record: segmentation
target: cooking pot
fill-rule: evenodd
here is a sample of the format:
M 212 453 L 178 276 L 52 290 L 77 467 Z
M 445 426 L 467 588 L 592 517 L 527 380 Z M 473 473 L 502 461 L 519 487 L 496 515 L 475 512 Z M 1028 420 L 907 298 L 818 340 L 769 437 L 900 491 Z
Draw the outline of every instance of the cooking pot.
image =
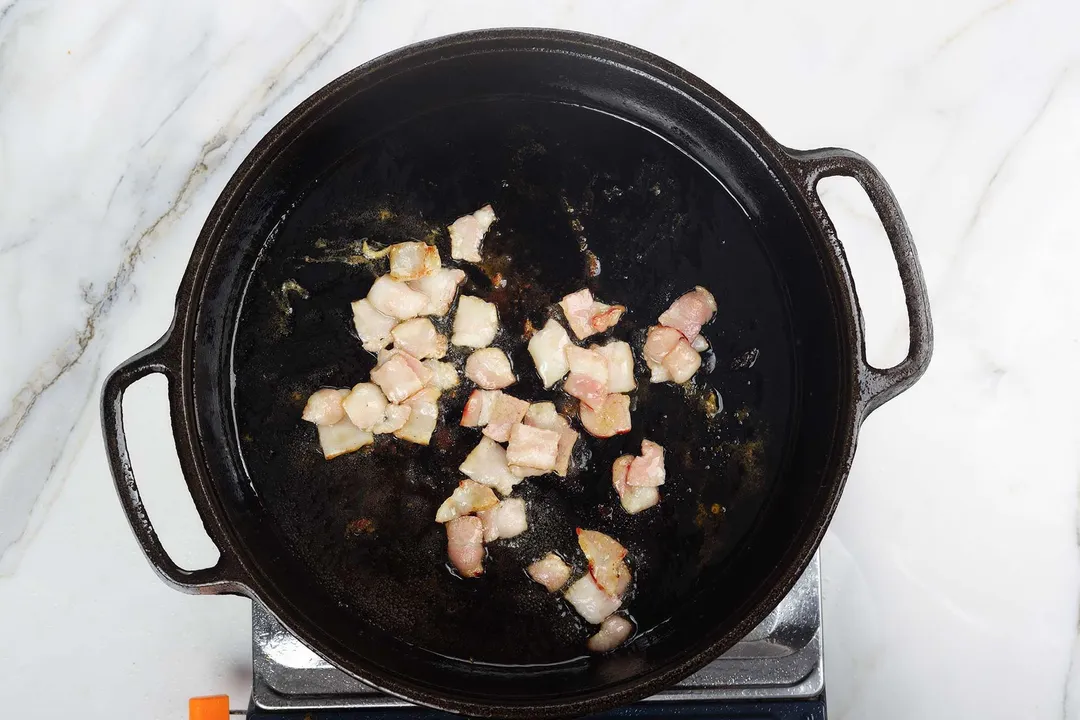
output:
M 869 161 L 845 149 L 798 151 L 782 146 L 728 99 L 683 69 L 637 48 L 603 38 L 553 30 L 503 29 L 450 36 L 397 50 L 341 76 L 297 107 L 256 146 L 226 186 L 204 225 L 180 287 L 172 326 L 159 341 L 114 370 L 101 400 L 104 435 L 120 499 L 147 558 L 164 581 L 185 592 L 242 594 L 260 602 L 316 653 L 363 681 L 417 703 L 470 715 L 532 718 L 579 715 L 633 702 L 691 674 L 743 638 L 785 596 L 816 550 L 842 492 L 861 423 L 871 411 L 914 384 L 930 363 L 932 335 L 926 290 L 909 229 L 890 189 Z M 319 452 L 312 426 L 298 420 L 305 397 L 320 386 L 348 386 L 366 379 L 375 362 L 352 332 L 348 302 L 364 296 L 379 270 L 358 251 L 362 240 L 428 239 L 449 256 L 445 225 L 488 202 L 500 217 L 485 245 L 485 265 L 467 267 L 466 292 L 495 301 L 520 384 L 507 391 L 533 401 L 560 397 L 535 379 L 520 334 L 543 320 L 561 296 L 583 287 L 628 309 L 613 335 L 640 349 L 645 330 L 675 297 L 701 284 L 718 298 L 717 319 L 703 330 L 710 347 L 696 379 L 684 386 L 651 383 L 639 357 L 632 433 L 608 440 L 584 439 L 567 479 L 534 478 L 518 487 L 530 510 L 530 530 L 518 539 L 490 545 L 483 577 L 465 581 L 445 569 L 445 536 L 433 513 L 461 477 L 456 468 L 478 438 L 456 423 L 468 386 L 443 396 L 439 429 L 428 448 L 381 437 L 374 447 L 327 462 Z M 211 568 L 183 570 L 165 553 L 139 495 L 123 432 L 122 399 L 126 387 L 152 372 L 166 375 L 176 448 L 193 501 L 221 557 Z M 906 359 L 886 370 L 867 364 L 859 303 L 842 246 L 815 189 L 821 177 L 854 177 L 866 191 L 888 235 L 906 298 L 910 343 Z M 522 567 L 548 550 L 559 550 L 581 572 L 573 528 L 601 529 L 627 546 L 636 581 L 625 606 L 638 627 L 634 639 L 612 653 L 591 657 L 582 651 L 592 628 L 524 575 Z M 649 437 L 667 449 L 668 478 L 660 505 L 636 516 L 623 513 L 611 485 L 611 462 Z

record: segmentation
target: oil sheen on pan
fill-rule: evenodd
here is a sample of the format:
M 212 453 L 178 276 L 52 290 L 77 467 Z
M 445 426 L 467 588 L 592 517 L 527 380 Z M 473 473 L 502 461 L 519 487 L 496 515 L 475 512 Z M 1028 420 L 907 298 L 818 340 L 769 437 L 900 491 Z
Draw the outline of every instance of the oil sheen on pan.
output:
M 281 223 L 250 276 L 234 350 L 235 400 L 241 448 L 255 490 L 290 551 L 354 615 L 428 651 L 483 663 L 534 665 L 565 662 L 582 655 L 586 640 L 596 629 L 526 576 L 524 567 L 553 549 L 572 561 L 575 576 L 586 569 L 573 530 L 580 526 L 606 532 L 628 548 L 636 582 L 625 602 L 642 634 L 671 617 L 723 565 L 753 523 L 781 467 L 786 439 L 793 428 L 795 368 L 782 293 L 751 221 L 716 179 L 666 141 L 632 124 L 585 108 L 504 99 L 478 112 L 434 111 L 363 143 L 309 189 Z M 465 382 L 442 397 L 439 427 L 428 448 L 389 439 L 329 462 L 323 460 L 311 425 L 299 420 L 306 397 L 319 386 L 347 387 L 367 377 L 375 361 L 353 334 L 349 302 L 365 295 L 378 272 L 359 253 L 363 238 L 383 243 L 427 238 L 450 257 L 445 224 L 487 202 L 497 207 L 499 220 L 485 241 L 484 264 L 468 266 L 463 292 L 497 303 L 502 331 L 494 344 L 508 352 L 520 379 L 512 394 L 533 401 L 565 399 L 560 391 L 543 389 L 520 335 L 528 322 L 539 328 L 561 296 L 588 285 L 600 299 L 629 308 L 612 335 L 640 349 L 646 329 L 675 297 L 699 284 L 708 287 L 718 299 L 718 317 L 703 330 L 712 350 L 690 384 L 652 384 L 638 352 L 632 432 L 603 441 L 583 434 L 574 459 L 580 470 L 566 478 L 545 475 L 517 487 L 529 506 L 529 532 L 489 546 L 482 577 L 463 581 L 447 570 L 445 528 L 432 521 L 436 509 L 463 477 L 457 468 L 480 436 L 456 424 L 471 386 Z M 644 436 L 666 447 L 668 479 L 660 505 L 633 517 L 622 512 L 611 484 L 611 463 L 622 454 L 636 454 Z

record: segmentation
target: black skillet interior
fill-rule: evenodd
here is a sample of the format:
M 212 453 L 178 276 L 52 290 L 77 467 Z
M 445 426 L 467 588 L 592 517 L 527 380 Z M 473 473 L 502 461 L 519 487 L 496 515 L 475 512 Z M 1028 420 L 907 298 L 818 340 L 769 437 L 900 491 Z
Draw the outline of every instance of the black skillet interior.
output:
M 513 98 L 428 113 L 364 144 L 310 190 L 284 221 L 248 292 L 235 347 L 236 400 L 245 461 L 265 508 L 311 572 L 343 602 L 408 642 L 444 655 L 505 664 L 557 663 L 581 656 L 591 628 L 527 577 L 522 568 L 552 549 L 582 565 L 575 527 L 604 530 L 626 545 L 638 579 L 629 609 L 645 631 L 666 620 L 696 584 L 702 569 L 722 562 L 754 518 L 778 466 L 792 411 L 792 352 L 782 299 L 752 227 L 734 200 L 694 162 L 657 137 L 608 115 L 568 106 Z M 506 391 L 528 400 L 566 400 L 559 387 L 544 391 L 522 339 L 526 321 L 539 328 L 561 296 L 587 286 L 600 298 L 626 304 L 629 311 L 611 335 L 641 347 L 646 329 L 677 295 L 699 284 L 714 289 L 722 314 L 706 331 L 714 349 L 693 386 L 651 385 L 640 358 L 631 433 L 608 440 L 587 438 L 578 444 L 577 473 L 529 480 L 518 491 L 527 499 L 533 528 L 518 539 L 491 544 L 486 572 L 479 580 L 461 580 L 447 571 L 445 528 L 433 522 L 436 509 L 463 477 L 457 468 L 481 437 L 478 430 L 457 426 L 471 383 L 442 399 L 442 423 L 428 449 L 384 437 L 372 448 L 327 463 L 320 455 L 313 426 L 297 421 L 307 395 L 321 386 L 347 387 L 367 379 L 375 361 L 353 336 L 349 302 L 363 296 L 386 262 L 349 264 L 361 237 L 385 242 L 433 236 L 444 257 L 450 257 L 446 226 L 461 211 L 491 201 L 500 219 L 463 291 L 496 302 L 503 330 L 497 344 L 507 349 L 522 381 Z M 669 478 L 660 508 L 633 517 L 622 511 L 609 479 L 614 458 L 637 453 L 645 436 L 666 447 Z M 457 348 L 449 357 L 461 370 L 467 352 Z M 716 390 L 726 409 L 713 416 Z M 759 354 L 751 368 L 743 357 Z
M 830 285 L 791 200 L 749 143 L 695 102 L 625 68 L 582 55 L 540 49 L 484 52 L 415 60 L 382 79 L 364 78 L 337 88 L 342 101 L 287 134 L 278 154 L 238 208 L 210 274 L 199 317 L 196 398 L 201 434 L 215 477 L 230 479 L 217 489 L 240 551 L 259 571 L 259 592 L 287 623 L 339 663 L 394 689 L 508 703 L 590 693 L 664 671 L 713 643 L 734 641 L 777 583 L 792 579 L 791 552 L 819 524 L 822 498 L 834 481 L 829 469 L 844 363 Z M 507 349 L 522 380 L 509 391 L 528 400 L 559 400 L 561 392 L 542 390 L 520 337 L 527 321 L 539 327 L 561 295 L 587 285 L 602 300 L 626 304 L 629 313 L 611 334 L 639 348 L 646 328 L 674 297 L 700 283 L 715 293 L 721 311 L 705 332 L 713 348 L 691 386 L 650 385 L 640 359 L 630 435 L 580 443 L 570 478 L 534 477 L 518 488 L 529 504 L 529 533 L 490 545 L 483 578 L 459 580 L 445 566 L 445 535 L 433 512 L 462 477 L 456 468 L 480 435 L 456 426 L 469 386 L 443 396 L 440 428 L 427 449 L 382 436 L 374 447 L 328 462 L 322 459 L 313 428 L 297 419 L 306 396 L 320 386 L 348 386 L 366 379 L 374 361 L 354 337 L 349 306 L 384 268 L 357 259 L 359 241 L 430 240 L 450 262 L 445 224 L 489 201 L 499 216 L 480 267 L 468 266 L 466 290 L 498 304 L 503 331 L 495 343 Z M 574 527 L 602 529 L 628 546 L 637 581 L 627 605 L 641 632 L 629 647 L 600 660 L 583 658 L 584 641 L 594 629 L 524 575 L 524 565 L 553 548 L 582 569 Z M 660 506 L 634 517 L 620 509 L 609 479 L 612 459 L 636 449 L 645 436 L 667 447 L 669 476 Z

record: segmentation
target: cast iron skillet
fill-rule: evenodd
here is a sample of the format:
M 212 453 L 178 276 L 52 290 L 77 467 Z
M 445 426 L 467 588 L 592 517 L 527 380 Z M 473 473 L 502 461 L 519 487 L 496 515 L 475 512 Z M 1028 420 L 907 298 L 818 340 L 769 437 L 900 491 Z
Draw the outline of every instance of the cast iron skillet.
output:
M 739 640 L 777 604 L 805 568 L 832 514 L 853 457 L 857 427 L 870 411 L 913 384 L 930 362 L 932 339 L 926 292 L 908 228 L 889 188 L 868 161 L 846 150 L 793 151 L 781 146 L 731 102 L 696 78 L 660 58 L 610 40 L 566 32 L 515 29 L 467 33 L 407 47 L 350 72 L 316 93 L 277 125 L 242 164 L 208 217 L 179 291 L 174 324 L 161 340 L 115 370 L 103 390 L 103 427 L 120 498 L 144 551 L 162 578 L 187 593 L 238 593 L 260 601 L 311 648 L 359 678 L 417 703 L 480 716 L 545 717 L 583 714 L 634 701 L 690 674 Z M 357 241 L 428 238 L 449 258 L 445 224 L 489 201 L 500 215 L 483 266 L 470 267 L 466 290 L 498 303 L 507 347 L 523 380 L 512 391 L 531 400 L 560 397 L 539 387 L 518 337 L 526 321 L 539 325 L 559 296 L 584 286 L 630 310 L 613 334 L 639 347 L 645 329 L 674 297 L 700 283 L 715 292 L 721 310 L 705 332 L 712 348 L 696 380 L 686 387 L 649 384 L 641 366 L 630 435 L 581 443 L 575 461 L 581 469 L 564 480 L 540 477 L 522 485 L 532 528 L 516 540 L 491 544 L 483 578 L 461 581 L 445 568 L 445 537 L 433 511 L 461 477 L 455 469 L 479 436 L 454 424 L 469 388 L 444 396 L 442 426 L 427 449 L 384 438 L 373 448 L 326 463 L 319 454 L 313 428 L 297 419 L 306 395 L 322 385 L 347 386 L 365 379 L 374 362 L 352 335 L 348 302 L 365 294 L 377 271 L 355 258 Z M 182 570 L 164 552 L 143 507 L 128 458 L 122 424 L 122 392 L 133 382 L 154 371 L 168 376 L 175 439 L 186 481 L 221 559 L 210 569 Z M 889 370 L 873 369 L 865 360 L 861 315 L 844 254 L 814 188 L 819 178 L 853 176 L 868 193 L 892 243 L 907 301 L 911 340 L 907 358 Z M 552 548 L 584 567 L 573 542 L 575 525 L 607 531 L 629 547 L 636 583 L 627 604 L 640 632 L 630 644 L 607 656 L 586 658 L 581 650 L 592 628 L 523 575 L 522 566 Z M 644 436 L 666 445 L 669 477 L 660 506 L 634 517 L 621 511 L 610 484 L 611 460 L 636 448 Z

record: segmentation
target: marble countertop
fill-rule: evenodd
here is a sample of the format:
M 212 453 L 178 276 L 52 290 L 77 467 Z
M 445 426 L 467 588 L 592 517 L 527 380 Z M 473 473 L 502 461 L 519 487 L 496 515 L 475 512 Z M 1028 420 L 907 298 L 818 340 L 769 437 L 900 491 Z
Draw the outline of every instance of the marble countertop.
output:
M 822 549 L 827 680 L 831 718 L 1080 718 L 1078 495 L 1080 491 L 1080 238 L 1075 217 L 1080 181 L 1080 5 L 1070 0 L 744 2 L 328 0 L 194 0 L 190 2 L 0 0 L 0 669 L 0 692 L 12 717 L 45 718 L 86 709 L 80 717 L 183 718 L 188 696 L 228 692 L 241 708 L 250 688 L 249 602 L 233 597 L 187 597 L 166 587 L 150 572 L 123 518 L 105 462 L 98 421 L 99 386 L 110 368 L 156 339 L 169 323 L 175 291 L 201 223 L 230 175 L 261 136 L 302 99 L 344 71 L 403 44 L 465 29 L 511 25 L 552 26 L 608 35 L 663 55 L 718 87 L 790 147 L 840 145 L 868 155 L 893 185 L 915 233 L 932 300 L 938 345 L 930 371 L 914 389 L 876 412 L 864 427 L 848 487 Z M 183 565 L 204 566 L 215 554 L 190 513 L 170 435 L 160 377 L 134 387 L 128 406 L 136 468 L 166 543 Z M 854 182 L 831 181 L 822 190 L 852 259 L 866 312 L 870 360 L 889 365 L 907 346 L 899 283 L 879 225 Z

